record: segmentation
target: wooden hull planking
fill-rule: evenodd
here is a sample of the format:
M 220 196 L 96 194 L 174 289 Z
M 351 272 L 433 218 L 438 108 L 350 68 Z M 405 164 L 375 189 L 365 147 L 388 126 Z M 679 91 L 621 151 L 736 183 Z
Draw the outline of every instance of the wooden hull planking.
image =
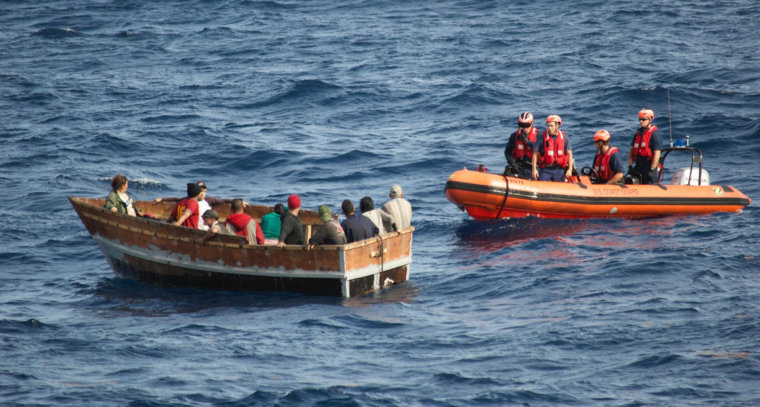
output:
M 298 246 L 248 246 L 243 237 L 218 235 L 202 245 L 195 242 L 204 234 L 198 230 L 174 226 L 163 221 L 111 213 L 102 209 L 103 199 L 69 197 L 71 202 L 83 223 L 117 275 L 152 284 L 176 287 L 195 287 L 217 289 L 263 291 L 289 291 L 310 294 L 348 297 L 360 295 L 408 280 L 413 227 L 372 239 L 341 246 L 318 246 L 311 250 Z M 166 203 L 155 205 L 149 202 L 137 202 L 136 206 L 159 217 L 165 216 L 173 205 Z M 258 219 L 266 212 L 266 207 L 250 207 L 245 211 Z M 312 220 L 317 219 L 316 214 L 304 211 L 301 219 Z M 219 211 L 226 215 L 224 208 Z

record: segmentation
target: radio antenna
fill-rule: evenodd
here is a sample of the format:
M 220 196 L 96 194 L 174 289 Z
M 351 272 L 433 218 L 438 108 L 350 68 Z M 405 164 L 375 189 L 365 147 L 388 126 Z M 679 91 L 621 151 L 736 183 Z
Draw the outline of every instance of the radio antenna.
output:
M 670 139 L 670 147 L 672 148 L 674 145 L 672 133 L 672 121 L 670 97 L 670 92 L 669 88 L 667 88 L 667 92 L 668 110 L 669 127 Z

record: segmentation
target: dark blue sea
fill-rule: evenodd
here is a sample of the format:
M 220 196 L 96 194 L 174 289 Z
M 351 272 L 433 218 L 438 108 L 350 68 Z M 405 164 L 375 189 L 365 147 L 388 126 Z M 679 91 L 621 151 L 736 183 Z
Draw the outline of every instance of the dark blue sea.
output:
M 641 107 L 651 107 L 666 142 L 686 137 L 702 152 L 713 183 L 734 186 L 756 201 L 760 198 L 760 5 L 756 0 L 581 1 L 273 1 L 3 0 L 0 5 L 0 227 L 0 405 L 7 406 L 704 406 L 760 406 L 760 212 L 755 202 L 740 213 L 638 220 L 511 220 L 475 222 L 444 198 L 444 185 L 450 173 L 482 164 L 497 173 L 504 167 L 503 149 L 521 111 L 531 110 L 540 122 L 550 113 L 560 114 L 580 167 L 592 164 L 594 131 L 608 128 L 614 145 L 628 149 Z M 115 173 L 126 174 L 135 199 L 184 195 L 186 182 L 205 180 L 210 195 L 272 205 L 297 192 L 308 209 L 366 196 L 383 203 L 392 184 L 401 184 L 415 211 L 411 281 L 385 291 L 347 300 L 287 293 L 255 293 L 162 288 L 116 277 L 67 200 L 67 196 L 105 197 Z

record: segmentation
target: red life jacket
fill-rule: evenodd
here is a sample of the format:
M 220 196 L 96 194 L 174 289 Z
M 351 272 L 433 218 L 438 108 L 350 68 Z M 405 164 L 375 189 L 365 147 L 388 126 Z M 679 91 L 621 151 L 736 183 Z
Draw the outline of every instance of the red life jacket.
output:
M 526 145 L 522 140 L 520 136 L 522 130 L 518 129 L 515 138 L 515 144 L 511 154 L 515 159 L 519 160 L 525 157 L 531 160 L 534 153 L 533 149 Z M 537 130 L 534 126 L 531 130 L 527 136 L 528 140 L 534 143 L 536 142 Z
M 618 152 L 618 147 L 610 147 L 604 155 L 600 154 L 602 153 L 598 151 L 594 161 L 594 169 L 598 174 L 601 180 L 607 181 L 613 177 L 614 173 L 610 170 L 609 165 L 610 159 L 614 153 Z
M 556 139 L 549 137 L 547 131 L 543 130 L 544 146 L 544 151 L 543 155 L 539 155 L 539 162 L 541 168 L 555 164 L 556 164 L 563 168 L 567 167 L 568 161 L 565 151 L 565 133 L 559 129 Z
M 252 218 L 248 215 L 244 213 L 235 213 L 229 215 L 226 219 L 226 223 L 230 224 L 234 227 L 237 236 L 247 237 L 247 226 Z
M 656 125 L 650 125 L 643 134 L 640 131 L 640 129 L 636 131 L 633 148 L 634 157 L 640 156 L 645 157 L 652 157 L 652 152 L 649 144 L 652 133 L 658 129 Z

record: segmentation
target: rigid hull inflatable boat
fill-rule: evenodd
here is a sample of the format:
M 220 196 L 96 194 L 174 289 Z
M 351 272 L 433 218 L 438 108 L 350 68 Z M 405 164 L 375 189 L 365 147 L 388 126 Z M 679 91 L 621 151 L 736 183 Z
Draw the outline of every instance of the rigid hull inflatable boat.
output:
M 476 219 L 481 220 L 504 218 L 518 218 L 530 216 L 549 218 L 602 218 L 606 217 L 639 218 L 673 215 L 704 214 L 718 212 L 738 212 L 751 203 L 751 199 L 732 186 L 722 185 L 709 185 L 709 174 L 701 167 L 701 151 L 690 147 L 664 148 L 660 166 L 671 151 L 691 151 L 693 155 L 691 167 L 678 169 L 673 175 L 672 184 L 641 185 L 637 184 L 592 184 L 588 175 L 574 176 L 572 182 L 554 182 L 529 180 L 481 171 L 460 170 L 451 174 L 444 188 L 447 199 Z M 581 172 L 588 174 L 588 168 Z

